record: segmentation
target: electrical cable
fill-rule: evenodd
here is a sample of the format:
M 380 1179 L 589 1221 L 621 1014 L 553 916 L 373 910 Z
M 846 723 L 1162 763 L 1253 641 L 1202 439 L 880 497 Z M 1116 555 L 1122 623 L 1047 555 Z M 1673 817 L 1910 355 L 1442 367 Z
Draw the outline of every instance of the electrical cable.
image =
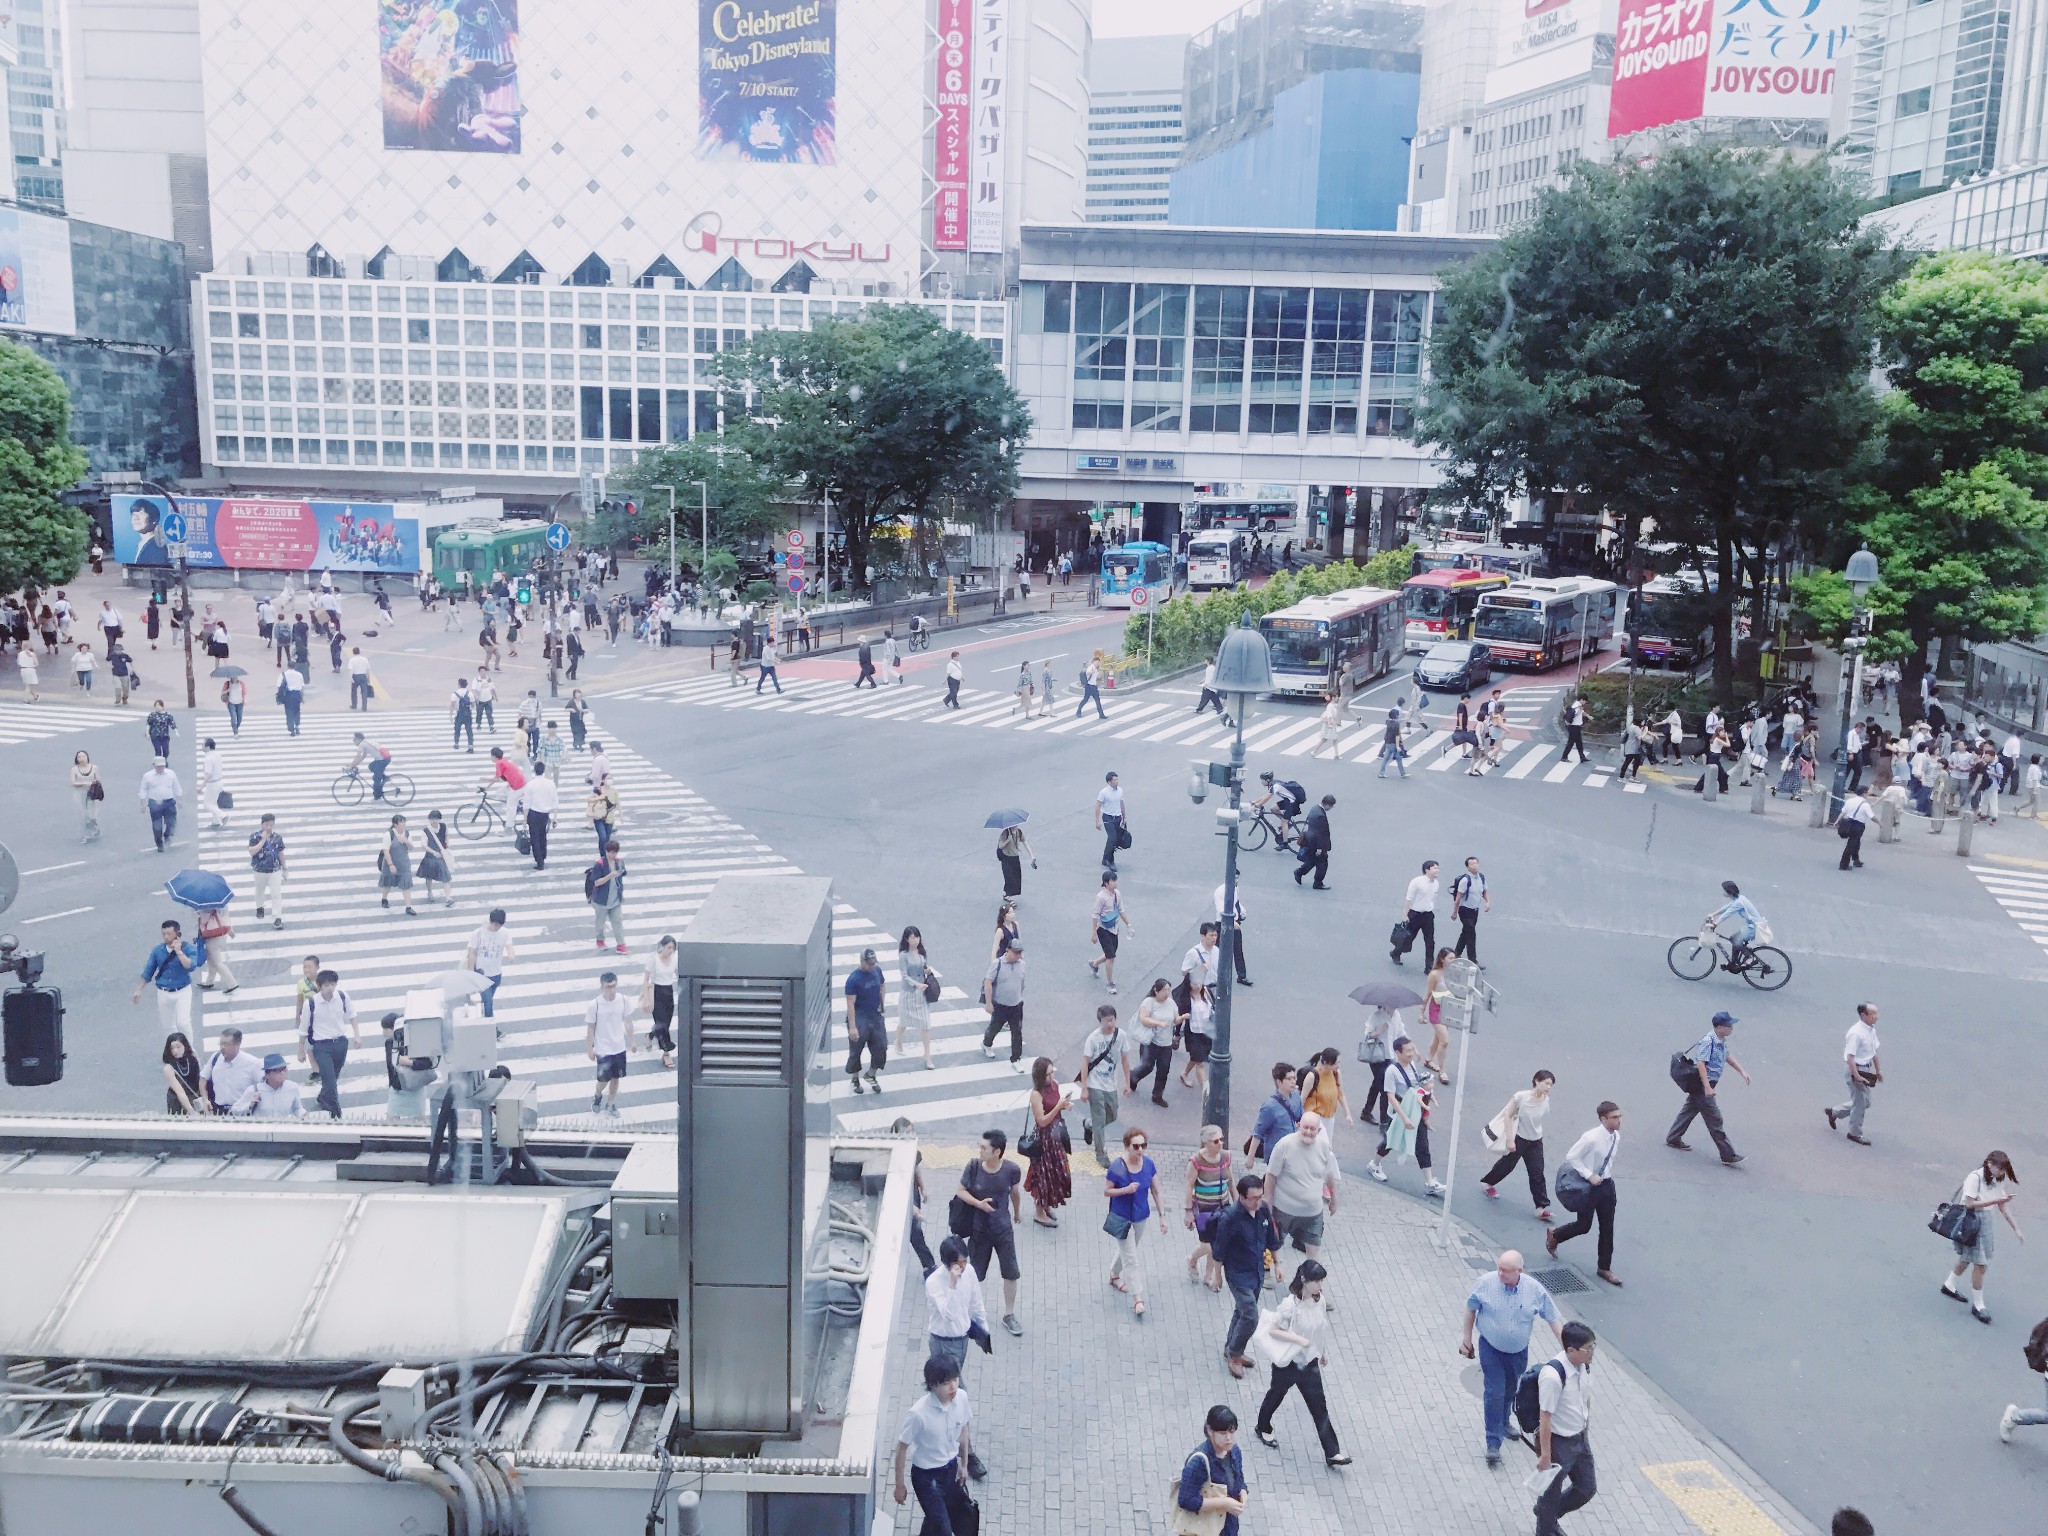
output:
M 258 1536 L 279 1536 L 275 1530 L 249 1509 L 236 1486 L 231 1483 L 224 1483 L 219 1490 L 219 1498 Z
M 433 1464 L 452 1484 L 458 1495 L 454 1536 L 494 1536 L 483 1524 L 481 1500 L 475 1485 L 453 1455 L 440 1451 L 433 1459 Z

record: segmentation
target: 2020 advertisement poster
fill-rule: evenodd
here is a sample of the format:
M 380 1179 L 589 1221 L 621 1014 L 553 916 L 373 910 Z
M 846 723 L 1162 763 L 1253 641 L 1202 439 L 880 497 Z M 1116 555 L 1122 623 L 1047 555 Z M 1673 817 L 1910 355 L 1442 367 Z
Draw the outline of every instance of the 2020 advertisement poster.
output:
M 269 498 L 178 498 L 175 509 L 185 520 L 187 564 L 190 568 L 353 572 L 411 574 L 422 569 L 418 520 L 397 517 L 391 503 L 304 501 Z M 164 519 L 173 509 L 163 495 L 121 495 L 113 498 L 114 559 L 125 565 L 169 567 L 175 555 L 165 537 Z

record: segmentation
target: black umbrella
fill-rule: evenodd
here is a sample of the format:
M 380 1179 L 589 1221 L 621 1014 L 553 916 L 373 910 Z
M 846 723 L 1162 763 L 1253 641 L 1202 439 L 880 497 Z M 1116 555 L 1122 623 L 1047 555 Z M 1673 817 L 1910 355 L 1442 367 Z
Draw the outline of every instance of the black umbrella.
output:
M 212 678 L 230 679 L 247 675 L 246 670 L 240 666 L 227 663 L 222 663 L 214 668 L 210 674 Z
M 1393 1010 L 1420 1006 L 1425 1000 L 1410 988 L 1395 983 L 1382 982 L 1363 985 L 1353 990 L 1349 995 L 1351 999 L 1363 1005 Z
M 1004 809 L 991 812 L 984 824 L 985 828 L 1000 829 L 1021 825 L 1028 821 L 1029 812 L 1019 809 Z

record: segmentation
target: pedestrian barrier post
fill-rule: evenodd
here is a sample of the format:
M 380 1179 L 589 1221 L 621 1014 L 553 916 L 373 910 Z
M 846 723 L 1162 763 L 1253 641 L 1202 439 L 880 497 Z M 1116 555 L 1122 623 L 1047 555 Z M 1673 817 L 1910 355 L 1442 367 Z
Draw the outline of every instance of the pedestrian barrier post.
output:
M 1766 814 L 1767 773 L 1759 769 L 1753 780 L 1750 809 L 1750 813 L 1761 816 Z
M 1878 843 L 1896 843 L 1898 839 L 1898 808 L 1892 801 L 1885 799 L 1878 802 Z
M 1819 828 L 1828 824 L 1832 807 L 1832 791 L 1819 785 L 1817 776 L 1813 786 L 1813 801 L 1809 816 L 1809 827 Z
M 1718 798 L 1718 764 L 1709 762 L 1703 769 L 1701 790 L 1703 802 L 1714 803 Z
M 1443 1212 L 1436 1239 L 1439 1246 L 1447 1246 L 1460 1145 L 1462 1111 L 1468 1074 L 1470 1041 L 1476 1032 L 1476 1013 L 1484 991 L 1486 1004 L 1490 1012 L 1496 995 L 1479 980 L 1477 965 L 1468 959 L 1456 958 L 1445 968 L 1445 980 L 1451 1006 L 1445 1011 L 1447 1024 L 1460 1032 L 1459 1057 L 1450 1131 L 1450 1150 L 1442 1196 Z
M 1970 857 L 1975 815 L 1965 808 L 1958 813 L 1959 826 L 1956 852 L 1958 857 Z

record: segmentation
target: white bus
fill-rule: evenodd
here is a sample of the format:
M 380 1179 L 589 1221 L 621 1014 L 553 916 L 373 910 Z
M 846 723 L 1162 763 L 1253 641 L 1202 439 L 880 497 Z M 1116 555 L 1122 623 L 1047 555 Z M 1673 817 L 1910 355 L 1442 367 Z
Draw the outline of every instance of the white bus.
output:
M 1246 579 L 1250 573 L 1250 540 L 1243 531 L 1225 528 L 1217 528 L 1195 533 L 1190 537 L 1186 553 L 1189 590 L 1229 588 Z
M 1360 587 L 1308 599 L 1262 617 L 1259 628 L 1269 644 L 1275 694 L 1323 697 L 1340 689 L 1349 692 L 1390 671 L 1404 648 L 1404 613 L 1401 593 L 1373 587 Z
M 1520 581 L 1480 596 L 1473 631 L 1474 638 L 1487 644 L 1502 667 L 1543 671 L 1595 654 L 1615 632 L 1619 590 L 1614 583 L 1592 578 L 1574 577 Z

